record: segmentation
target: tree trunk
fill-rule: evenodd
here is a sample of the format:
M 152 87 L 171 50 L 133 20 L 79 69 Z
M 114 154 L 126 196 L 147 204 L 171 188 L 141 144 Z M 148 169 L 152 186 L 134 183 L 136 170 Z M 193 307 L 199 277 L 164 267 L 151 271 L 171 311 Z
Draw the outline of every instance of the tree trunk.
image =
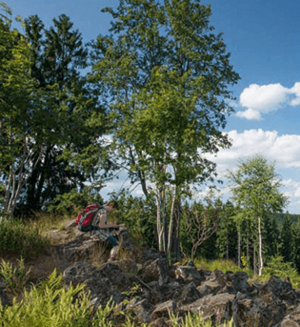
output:
M 261 225 L 261 215 L 259 211 L 258 216 L 258 228 L 259 246 L 259 256 L 258 261 L 259 259 L 258 274 L 260 276 L 262 276 L 263 265 L 262 248 L 262 242 Z
M 176 218 L 175 223 L 176 221 L 175 232 L 175 247 L 174 245 L 175 255 L 176 261 L 179 262 L 181 261 L 180 242 L 180 229 L 181 211 L 181 202 L 180 195 L 178 195 L 177 198 L 177 211 Z
M 176 197 L 176 193 L 174 189 L 174 192 L 172 196 L 171 210 L 170 215 L 169 225 L 168 236 L 167 251 L 167 255 L 170 256 L 171 252 L 172 243 L 172 239 L 174 234 L 173 232 L 174 218 L 174 209 Z
M 162 236 L 162 229 L 161 212 L 161 204 L 160 193 L 158 189 L 157 191 L 156 198 L 157 218 L 156 216 L 157 224 L 157 228 L 158 246 L 158 250 L 161 251 L 162 251 L 163 247 Z
M 253 274 L 256 275 L 257 275 L 257 268 L 256 264 L 257 260 L 256 253 L 256 247 L 257 246 L 253 245 Z
M 237 261 L 239 269 L 241 266 L 241 240 L 240 227 L 238 230 L 238 256 L 237 260 L 238 259 Z

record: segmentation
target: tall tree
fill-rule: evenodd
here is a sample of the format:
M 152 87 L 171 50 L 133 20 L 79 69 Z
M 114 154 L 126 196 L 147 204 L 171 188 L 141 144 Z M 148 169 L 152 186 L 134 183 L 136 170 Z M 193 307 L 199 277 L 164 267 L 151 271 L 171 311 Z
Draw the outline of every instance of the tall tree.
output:
M 224 258 L 227 260 L 231 259 L 235 256 L 236 244 L 236 236 L 237 232 L 234 218 L 235 216 L 235 208 L 233 204 L 228 200 L 223 206 L 223 210 L 219 213 L 219 222 L 218 220 L 219 227 L 216 233 L 217 238 L 216 243 L 219 258 Z
M 102 10 L 111 14 L 113 19 L 109 36 L 99 36 L 94 46 L 95 52 L 94 79 L 101 82 L 107 93 L 112 113 L 114 131 L 113 140 L 115 148 L 118 152 L 118 158 L 126 166 L 133 181 L 139 181 L 146 198 L 152 190 L 156 195 L 158 247 L 162 251 L 170 253 L 171 238 L 179 238 L 181 192 L 188 191 L 192 183 L 200 184 L 205 180 L 211 177 L 215 167 L 213 163 L 204 158 L 204 153 L 216 153 L 220 147 L 229 147 L 228 137 L 220 131 L 226 126 L 226 116 L 232 109 L 226 100 L 232 98 L 227 86 L 237 83 L 238 77 L 229 62 L 229 57 L 221 34 L 214 34 L 209 19 L 211 13 L 210 6 L 200 4 L 199 0 L 166 0 L 162 2 L 149 0 L 121 0 L 117 9 L 107 8 Z M 171 201 L 174 205 L 173 216 L 166 217 L 167 194 L 171 194 Z M 177 258 L 179 246 L 179 240 L 177 246 Z
M 261 276 L 263 268 L 263 250 L 262 227 L 263 219 L 267 213 L 272 213 L 281 212 L 287 202 L 287 199 L 279 189 L 282 185 L 281 178 L 275 173 L 275 164 L 267 162 L 267 159 L 260 155 L 256 155 L 248 159 L 241 162 L 236 171 L 231 171 L 228 173 L 228 177 L 232 183 L 231 189 L 233 194 L 233 198 L 241 208 L 246 209 L 252 213 L 253 220 L 255 219 L 257 226 L 258 248 L 258 272 Z
M 284 217 L 284 220 L 281 231 L 281 253 L 284 259 L 284 261 L 291 262 L 293 261 L 293 235 L 294 237 L 293 228 L 293 223 L 290 216 L 288 211 Z
M 1 3 L 4 14 L 0 14 L 0 177 L 1 181 L 0 188 L 0 197 L 1 203 L 0 208 L 5 215 L 12 216 L 16 207 L 19 196 L 26 179 L 26 168 L 29 162 L 30 154 L 28 147 L 32 143 L 32 139 L 28 135 L 28 130 L 32 128 L 31 121 L 33 108 L 32 103 L 34 96 L 35 81 L 29 76 L 30 64 L 30 49 L 24 36 L 15 29 L 12 28 L 12 12 L 5 4 Z
M 23 191 L 23 204 L 27 210 L 36 210 L 47 204 L 57 196 L 75 190 L 82 191 L 85 186 L 84 182 L 93 178 L 99 170 L 99 162 L 101 147 L 99 139 L 103 132 L 104 120 L 104 111 L 98 102 L 98 94 L 90 89 L 86 77 L 82 70 L 87 67 L 87 50 L 82 41 L 82 37 L 78 30 L 73 30 L 73 22 L 64 14 L 53 20 L 53 26 L 45 30 L 44 25 L 37 15 L 31 16 L 25 20 L 25 29 L 27 38 L 31 46 L 31 75 L 39 82 L 36 92 L 39 96 L 36 104 L 39 108 L 40 115 L 36 117 L 36 123 L 40 125 L 34 137 L 39 147 L 32 151 L 31 166 L 28 182 Z

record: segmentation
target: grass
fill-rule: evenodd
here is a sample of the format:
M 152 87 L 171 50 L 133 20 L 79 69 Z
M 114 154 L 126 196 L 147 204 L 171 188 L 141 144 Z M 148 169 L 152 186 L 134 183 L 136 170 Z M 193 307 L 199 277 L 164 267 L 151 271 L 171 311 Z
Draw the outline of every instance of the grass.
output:
M 49 242 L 46 238 L 42 236 L 38 229 L 34 226 L 23 223 L 21 220 L 11 219 L 2 219 L 0 222 L 0 252 L 3 253 L 26 257 L 34 256 L 41 252 L 44 248 L 48 246 Z
M 65 222 L 73 218 L 68 215 L 56 215 L 49 213 L 35 213 L 34 217 L 35 218 L 26 223 L 38 230 L 40 234 L 44 234 L 48 232 L 49 230 L 54 229 L 58 229 L 63 230 Z
M 200 259 L 196 259 L 194 262 L 195 266 L 199 269 L 204 269 L 212 271 L 216 269 L 217 269 L 223 272 L 230 271 L 234 272 L 235 273 L 239 271 L 243 271 L 249 275 L 250 276 L 252 276 L 252 271 L 246 268 L 240 268 L 234 261 L 230 260 L 219 259 L 217 260 L 207 260 L 202 258 Z

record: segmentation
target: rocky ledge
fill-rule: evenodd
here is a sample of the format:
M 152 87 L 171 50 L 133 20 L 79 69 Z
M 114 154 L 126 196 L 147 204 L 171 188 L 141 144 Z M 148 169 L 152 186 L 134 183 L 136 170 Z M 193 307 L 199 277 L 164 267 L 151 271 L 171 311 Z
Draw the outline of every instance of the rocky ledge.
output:
M 116 311 L 121 311 L 129 314 L 137 321 L 150 324 L 154 326 L 170 326 L 170 313 L 178 314 L 179 319 L 189 313 L 200 314 L 204 320 L 211 319 L 213 325 L 232 320 L 235 326 L 287 327 L 300 326 L 300 292 L 294 289 L 288 279 L 282 280 L 274 276 L 265 284 L 248 282 L 248 275 L 243 272 L 223 272 L 219 270 L 210 271 L 196 268 L 192 262 L 182 265 L 169 265 L 167 260 L 164 256 L 149 249 L 134 249 L 125 230 L 120 231 L 123 244 L 126 249 L 127 253 L 114 262 L 105 262 L 101 264 L 91 260 L 92 256 L 95 260 L 95 251 L 99 250 L 99 244 L 87 233 L 83 234 L 76 231 L 74 224 L 70 224 L 66 227 L 75 235 L 73 239 L 66 243 L 54 246 L 52 250 L 58 262 L 63 263 L 63 277 L 66 283 L 79 284 L 85 284 L 91 296 L 91 306 L 95 307 L 104 306 L 112 299 Z M 4 287 L 0 283 L 0 295 L 3 304 L 6 300 Z M 104 259 L 106 254 L 102 252 Z

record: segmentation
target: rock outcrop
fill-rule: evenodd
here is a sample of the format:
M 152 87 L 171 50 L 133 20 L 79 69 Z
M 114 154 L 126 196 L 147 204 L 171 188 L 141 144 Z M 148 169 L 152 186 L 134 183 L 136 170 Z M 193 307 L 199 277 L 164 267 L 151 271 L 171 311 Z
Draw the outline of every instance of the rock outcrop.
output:
M 196 268 L 192 261 L 184 265 L 171 266 L 163 255 L 148 249 L 141 249 L 134 251 L 125 229 L 121 231 L 122 237 L 125 241 L 124 252 L 116 261 L 99 263 L 95 262 L 95 252 L 100 251 L 102 258 L 107 258 L 107 253 L 89 233 L 79 233 L 73 224 L 66 226 L 73 233 L 74 237 L 65 243 L 54 246 L 52 251 L 57 260 L 64 263 L 63 276 L 66 283 L 79 284 L 85 284 L 91 295 L 90 305 L 94 307 L 105 306 L 111 298 L 116 309 L 129 314 L 137 321 L 143 323 L 150 323 L 156 326 L 170 326 L 170 313 L 177 315 L 179 319 L 190 313 L 200 314 L 204 320 L 210 319 L 213 325 L 228 321 L 233 321 L 234 326 L 287 327 L 300 326 L 300 294 L 292 286 L 289 280 L 282 280 L 274 276 L 265 284 L 248 282 L 248 275 L 242 271 L 234 273 L 230 271 L 224 272 L 219 270 L 209 271 Z M 8 302 L 4 290 L 0 283 L 0 296 L 3 303 Z

